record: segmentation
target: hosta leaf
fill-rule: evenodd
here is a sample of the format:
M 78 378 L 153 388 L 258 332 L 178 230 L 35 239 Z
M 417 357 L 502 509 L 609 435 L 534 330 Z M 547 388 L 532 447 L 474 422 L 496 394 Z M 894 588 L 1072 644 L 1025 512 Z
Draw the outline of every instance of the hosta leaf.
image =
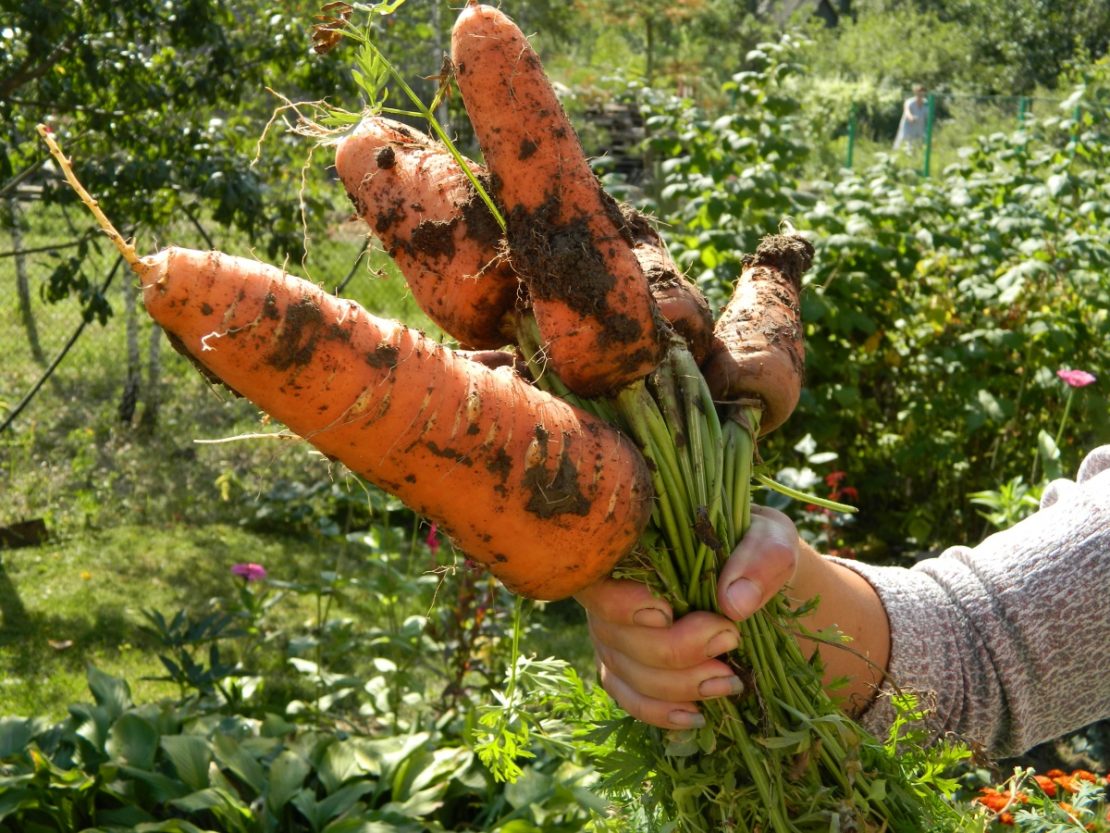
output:
M 0 718 L 0 759 L 6 758 L 24 751 L 35 733 L 35 725 L 32 720 L 12 717 Z
M 234 795 L 225 790 L 214 788 L 205 788 L 169 802 L 176 808 L 189 813 L 196 813 L 217 808 L 231 808 L 249 817 L 250 812 Z
M 323 821 L 328 821 L 347 812 L 365 795 L 373 791 L 375 785 L 368 781 L 364 781 L 351 784 L 330 795 L 316 804 L 316 809 Z
M 133 705 L 130 689 L 126 681 L 112 677 L 90 664 L 87 668 L 86 676 L 89 688 L 97 705 L 105 708 L 112 719 L 117 718 Z
M 158 746 L 159 737 L 157 731 L 146 719 L 132 713 L 122 715 L 112 726 L 105 747 L 109 755 L 116 761 L 141 769 L 149 770 L 153 767 L 154 759 Z
M 141 824 L 134 827 L 134 833 L 215 833 L 215 831 L 201 828 L 187 821 L 179 819 L 172 819 L 162 822 Z
M 209 786 L 208 768 L 212 758 L 211 747 L 205 738 L 195 735 L 174 735 L 162 737 L 160 743 L 170 760 L 179 778 L 194 790 L 200 790 Z
M 20 789 L 7 789 L 0 793 L 0 821 L 19 810 L 38 808 L 42 797 L 38 789 L 18 788 Z
M 236 738 L 221 733 L 213 736 L 213 745 L 216 761 L 228 769 L 254 790 L 256 794 L 261 794 L 265 788 L 266 780 L 266 775 L 258 761 L 244 751 Z
M 267 806 L 275 816 L 279 816 L 284 806 L 300 789 L 305 779 L 311 770 L 311 764 L 292 750 L 285 750 L 271 763 L 266 800 Z
M 130 766 L 120 766 L 119 773 L 142 783 L 149 788 L 151 799 L 158 803 L 165 803 L 188 794 L 191 790 L 182 782 L 158 773 Z
M 353 745 L 346 741 L 337 741 L 327 746 L 317 766 L 317 774 L 328 793 L 334 793 L 341 787 L 343 783 L 353 778 L 367 775 L 369 771 L 360 760 Z

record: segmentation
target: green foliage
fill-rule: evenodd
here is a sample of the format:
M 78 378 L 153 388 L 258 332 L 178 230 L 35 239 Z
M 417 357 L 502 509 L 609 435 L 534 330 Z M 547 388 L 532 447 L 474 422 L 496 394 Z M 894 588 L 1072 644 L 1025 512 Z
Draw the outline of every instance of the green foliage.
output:
M 968 89 L 966 85 L 982 67 L 965 28 L 959 22 L 942 19 L 935 9 L 922 9 L 912 4 L 900 4 L 889 10 L 865 5 L 853 19 L 845 16 L 835 29 L 826 29 L 815 36 L 819 45 L 814 62 L 814 73 L 821 79 L 840 77 L 850 81 L 888 87 L 900 92 L 907 91 L 916 83 L 926 84 L 930 89 L 945 87 Z M 893 111 L 896 126 L 901 104 L 900 100 Z
M 1027 484 L 1021 475 L 1016 475 L 997 489 L 974 492 L 968 495 L 970 503 L 987 508 L 979 513 L 998 529 L 1008 528 L 1036 510 L 1039 505 L 1038 489 Z
M 733 103 L 720 116 L 701 111 L 693 102 L 645 89 L 642 95 L 646 137 L 644 150 L 653 170 L 652 187 L 642 207 L 661 218 L 670 247 L 678 263 L 705 289 L 712 301 L 721 302 L 728 286 L 738 273 L 742 253 L 754 251 L 759 239 L 807 200 L 790 175 L 804 162 L 808 153 L 799 102 L 789 91 L 790 80 L 803 69 L 799 61 L 802 42 L 789 35 L 778 43 L 764 44 L 747 57 L 755 69 L 737 74 L 722 87 Z
M 126 683 L 89 667 L 89 687 L 95 703 L 72 705 L 69 720 L 49 728 L 33 720 L 8 718 L 0 722 L 0 831 L 75 831 L 87 829 L 150 831 L 193 831 L 217 829 L 237 833 L 293 831 L 315 833 L 376 830 L 435 831 L 498 829 L 526 831 L 582 829 L 582 801 L 598 802 L 580 782 L 583 774 L 551 760 L 529 771 L 530 778 L 515 789 L 499 789 L 477 763 L 474 753 L 438 727 L 380 738 L 295 724 L 273 713 L 258 719 L 208 714 L 193 705 L 134 705 Z
M 1041 429 L 1054 426 L 1066 401 L 1065 386 L 1054 376 L 1057 368 L 1081 368 L 1107 378 L 1105 343 L 1110 333 L 1108 215 L 1102 208 L 1110 151 L 1105 70 L 1092 70 L 1061 111 L 1081 115 L 1030 120 L 1020 132 L 983 137 L 940 177 L 927 180 L 886 160 L 863 172 L 843 172 L 831 181 L 805 179 L 809 133 L 788 79 L 805 75 L 804 43 L 788 38 L 759 50 L 761 71 L 737 74 L 732 86 L 738 107 L 716 117 L 678 99 L 644 94 L 648 147 L 659 175 L 650 202 L 678 259 L 718 303 L 725 297 L 745 252 L 787 217 L 808 233 L 818 252 L 802 298 L 807 340 L 807 382 L 794 424 L 803 425 L 821 448 L 837 448 L 870 531 L 883 540 L 926 547 L 979 537 L 967 497 L 1032 468 Z M 1105 388 L 1096 384 L 1077 393 L 1075 416 L 1061 444 L 1064 471 L 1074 470 L 1083 450 L 1104 441 L 1110 428 Z
M 90 666 L 86 674 L 94 702 L 70 704 L 69 718 L 53 726 L 36 719 L 0 719 L 0 831 L 136 830 L 321 831 L 409 830 L 413 833 L 500 829 L 522 831 L 604 829 L 605 802 L 590 790 L 596 777 L 572 752 L 569 727 L 558 728 L 545 706 L 570 672 L 563 662 L 508 658 L 507 594 L 487 577 L 463 570 L 450 579 L 429 572 L 432 537 L 413 554 L 397 547 L 406 539 L 383 518 L 351 539 L 347 563 L 354 578 L 330 569 L 302 579 L 235 580 L 235 589 L 205 613 L 145 614 L 169 679 L 178 684 L 178 697 L 137 705 L 128 683 Z M 517 692 L 548 692 L 542 696 L 513 697 L 513 709 L 528 709 L 543 742 L 525 741 L 512 755 L 516 783 L 501 785 L 480 761 L 481 746 L 471 735 L 485 706 L 484 686 L 513 667 Z M 278 616 L 281 606 L 305 599 L 316 615 L 302 627 Z M 590 698 L 579 680 L 579 697 Z

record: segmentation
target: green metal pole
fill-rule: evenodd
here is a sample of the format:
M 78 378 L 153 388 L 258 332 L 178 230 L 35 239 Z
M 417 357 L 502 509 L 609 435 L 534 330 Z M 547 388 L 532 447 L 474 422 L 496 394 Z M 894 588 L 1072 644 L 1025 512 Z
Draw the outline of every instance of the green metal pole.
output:
M 931 156 L 935 109 L 935 94 L 930 93 L 927 100 L 927 109 L 925 139 L 925 147 L 922 173 L 925 178 L 930 177 Z
M 1073 123 L 1072 130 L 1072 137 L 1069 143 L 1069 157 L 1074 158 L 1079 143 L 1081 112 L 1081 106 L 1077 105 L 1073 110 L 1072 119 Z
M 1019 100 L 1019 113 L 1018 117 L 1019 127 L 1023 126 L 1027 116 L 1030 102 L 1029 96 L 1022 96 Z
M 845 163 L 845 167 L 850 170 L 853 166 L 854 148 L 856 139 L 857 127 L 857 110 L 856 105 L 853 101 L 850 110 L 849 124 L 848 131 L 848 139 Z

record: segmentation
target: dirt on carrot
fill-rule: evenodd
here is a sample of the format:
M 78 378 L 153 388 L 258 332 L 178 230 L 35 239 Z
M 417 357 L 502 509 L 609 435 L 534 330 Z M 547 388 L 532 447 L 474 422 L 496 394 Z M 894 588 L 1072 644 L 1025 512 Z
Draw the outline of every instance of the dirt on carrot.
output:
M 802 276 L 811 264 L 814 251 L 812 245 L 798 234 L 786 234 L 765 237 L 753 255 L 746 257 L 732 297 L 716 323 L 711 354 L 701 368 L 716 400 L 726 402 L 745 397 L 756 397 L 765 405 L 760 431 L 767 434 L 786 420 L 798 402 L 804 377 L 804 344 L 799 300 Z
M 514 23 L 493 7 L 471 4 L 459 15 L 452 32 L 452 55 L 458 85 L 489 169 L 493 194 L 504 208 L 511 264 L 527 285 L 546 356 L 571 391 L 587 396 L 609 394 L 652 371 L 661 359 L 666 341 L 643 271 L 633 252 L 633 242 L 616 203 L 604 193 L 590 168 L 573 129 L 534 50 Z
M 503 251 L 497 245 L 501 238 L 500 227 L 456 160 L 437 141 L 405 125 L 378 115 L 366 118 L 352 134 L 338 142 L 335 165 L 357 214 L 361 215 L 399 267 L 420 306 L 446 332 L 469 348 L 497 348 L 510 342 L 519 281 Z M 486 177 L 484 170 L 471 162 L 471 168 L 480 179 Z

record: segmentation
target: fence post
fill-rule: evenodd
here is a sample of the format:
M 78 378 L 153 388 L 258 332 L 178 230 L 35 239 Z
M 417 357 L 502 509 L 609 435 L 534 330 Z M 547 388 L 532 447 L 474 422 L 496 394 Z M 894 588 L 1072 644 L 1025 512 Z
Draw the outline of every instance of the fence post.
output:
M 922 173 L 927 179 L 930 175 L 932 143 L 935 111 L 935 93 L 929 93 L 927 100 L 927 109 L 925 133 L 925 142 L 924 157 Z
M 1081 127 L 1080 124 L 1082 113 L 1081 105 L 1076 105 L 1072 114 L 1072 136 L 1069 145 L 1069 158 L 1074 158 L 1078 146 Z
M 856 104 L 854 101 L 851 105 L 849 119 L 847 148 L 845 162 L 845 167 L 850 170 L 853 166 L 854 146 L 855 145 L 857 128 L 857 113 Z
M 1027 116 L 1030 103 L 1030 100 L 1028 96 L 1021 96 L 1019 100 L 1019 110 L 1018 119 L 1019 127 L 1024 126 L 1025 121 Z

